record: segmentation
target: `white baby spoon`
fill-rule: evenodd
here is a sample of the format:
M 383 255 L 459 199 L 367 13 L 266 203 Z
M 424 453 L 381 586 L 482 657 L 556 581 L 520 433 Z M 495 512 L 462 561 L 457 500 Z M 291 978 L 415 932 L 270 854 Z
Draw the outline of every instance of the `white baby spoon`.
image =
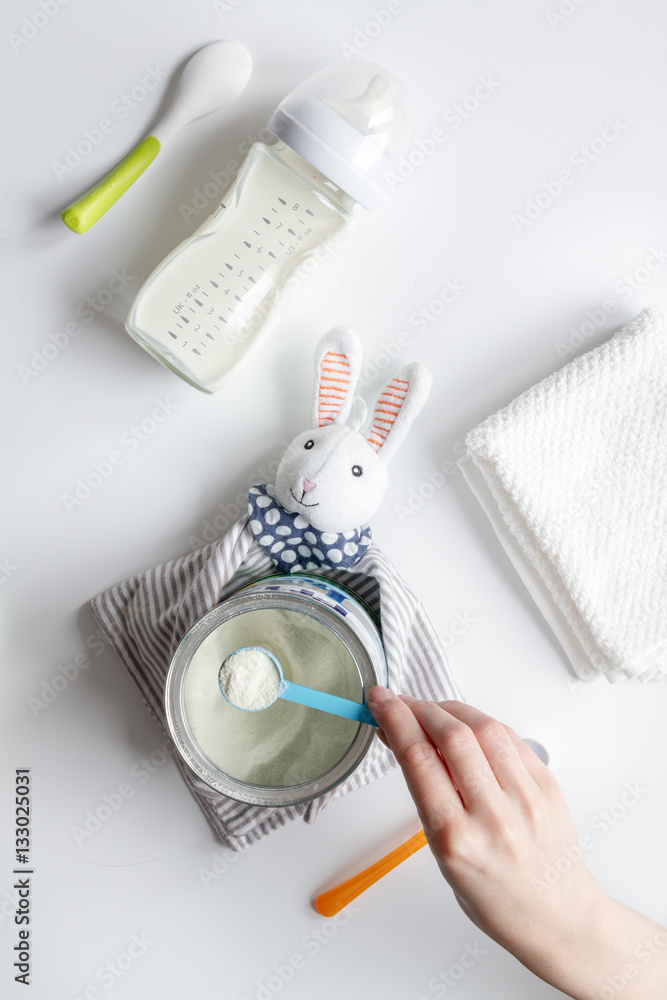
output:
M 220 40 L 211 43 L 198 50 L 186 63 L 170 107 L 154 129 L 133 151 L 96 185 L 62 212 L 62 219 L 69 228 L 78 233 L 86 233 L 136 180 L 155 158 L 163 146 L 186 125 L 229 104 L 243 91 L 249 79 L 252 67 L 250 55 L 243 45 L 233 40 Z
M 265 648 L 257 646 L 247 646 L 235 650 L 226 657 L 219 670 L 218 679 L 220 691 L 228 702 L 240 710 L 253 712 L 266 709 L 279 698 L 373 726 L 377 724 L 366 705 L 328 693 L 300 685 L 284 679 L 282 667 L 276 656 Z

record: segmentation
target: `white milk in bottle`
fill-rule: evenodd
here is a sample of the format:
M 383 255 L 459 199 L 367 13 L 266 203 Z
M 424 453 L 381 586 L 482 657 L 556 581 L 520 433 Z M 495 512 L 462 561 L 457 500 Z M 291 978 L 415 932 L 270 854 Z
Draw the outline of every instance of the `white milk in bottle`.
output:
M 388 179 L 409 142 L 414 114 L 412 102 L 404 88 L 386 71 L 373 63 L 357 61 L 319 71 L 287 95 L 272 115 L 267 127 L 277 138 L 273 144 L 257 142 L 251 148 L 223 202 L 193 235 L 173 250 L 146 280 L 133 303 L 126 324 L 127 330 L 149 353 L 193 386 L 207 393 L 215 392 L 256 349 L 268 327 L 275 305 L 322 263 L 356 225 L 359 215 L 380 205 L 389 191 Z

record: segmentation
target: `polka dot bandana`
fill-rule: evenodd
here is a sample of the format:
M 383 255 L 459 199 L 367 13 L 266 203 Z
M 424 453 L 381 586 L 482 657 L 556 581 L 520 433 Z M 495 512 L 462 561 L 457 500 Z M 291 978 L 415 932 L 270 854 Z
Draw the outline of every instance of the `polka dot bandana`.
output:
M 248 496 L 248 510 L 251 529 L 259 544 L 275 563 L 278 569 L 284 574 L 315 570 L 321 568 L 351 568 L 366 552 L 371 541 L 371 528 L 356 529 L 341 533 L 323 532 L 313 527 L 303 514 L 287 512 L 276 500 L 274 486 L 258 485 L 250 488 Z

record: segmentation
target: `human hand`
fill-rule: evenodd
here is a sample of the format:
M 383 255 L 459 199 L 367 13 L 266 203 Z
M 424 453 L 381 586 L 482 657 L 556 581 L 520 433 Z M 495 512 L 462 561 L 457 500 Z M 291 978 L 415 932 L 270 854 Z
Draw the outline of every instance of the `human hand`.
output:
M 430 848 L 464 912 L 478 926 L 540 977 L 580 1000 L 603 997 L 604 973 L 615 968 L 634 935 L 661 928 L 608 897 L 582 859 L 576 827 L 554 775 L 511 729 L 473 707 L 456 701 L 433 703 L 395 695 L 377 686 L 370 690 L 367 700 L 385 741 L 397 758 L 420 816 Z M 642 993 L 623 990 L 627 1000 L 656 998 L 647 979 Z

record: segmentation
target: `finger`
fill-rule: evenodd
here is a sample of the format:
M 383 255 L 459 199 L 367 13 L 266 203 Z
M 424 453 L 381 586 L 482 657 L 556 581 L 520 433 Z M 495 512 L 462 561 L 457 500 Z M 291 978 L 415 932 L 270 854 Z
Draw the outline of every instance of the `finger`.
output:
M 553 776 L 549 768 L 524 741 L 516 733 L 512 728 L 506 725 L 505 727 L 517 750 L 523 761 L 524 765 L 531 776 L 537 784 L 542 786 L 546 783 L 551 783 Z
M 386 736 L 382 730 L 378 727 L 376 730 L 376 735 L 385 746 L 389 749 L 391 749 L 388 741 Z
M 534 791 L 535 783 L 531 772 L 527 767 L 517 745 L 508 732 L 508 727 L 475 707 L 458 701 L 449 701 L 442 704 L 444 708 L 471 729 L 485 756 L 501 788 L 509 794 Z
M 472 729 L 463 721 L 457 718 L 440 704 L 424 701 L 410 706 L 421 727 L 439 751 L 444 761 L 466 809 L 487 811 L 502 796 L 502 791 L 487 758 Z
M 552 777 L 552 773 L 518 734 L 508 724 L 502 724 L 518 753 L 529 774 L 538 785 L 544 782 L 549 782 Z M 442 706 L 447 705 L 453 714 L 458 712 L 457 706 L 463 706 L 463 703 L 456 701 L 442 702 Z
M 442 829 L 444 825 L 463 815 L 463 806 L 439 753 L 418 722 L 412 709 L 394 694 L 386 689 L 376 685 L 368 692 L 368 704 L 403 772 L 409 789 L 426 832 Z

